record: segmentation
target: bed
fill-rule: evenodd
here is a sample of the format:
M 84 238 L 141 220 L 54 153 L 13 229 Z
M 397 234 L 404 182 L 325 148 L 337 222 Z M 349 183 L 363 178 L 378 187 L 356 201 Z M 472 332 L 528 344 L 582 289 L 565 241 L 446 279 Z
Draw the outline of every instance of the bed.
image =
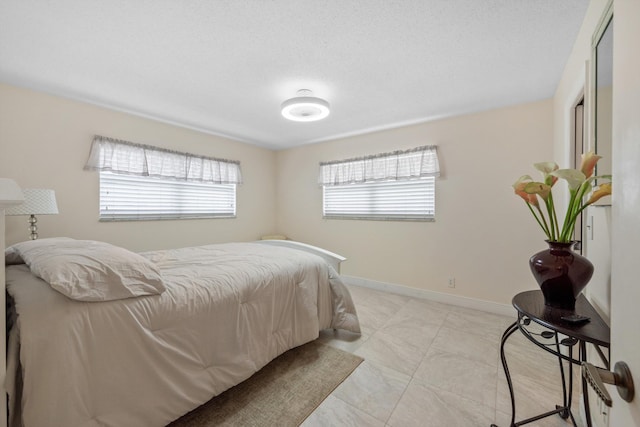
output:
M 5 251 L 6 267 L 7 292 L 13 303 L 10 308 L 7 374 L 11 425 L 46 426 L 163 426 L 247 378 L 285 351 L 317 338 L 321 329 L 339 328 L 359 333 L 359 324 L 350 295 L 333 268 L 319 256 L 291 248 L 254 243 L 230 243 L 135 254 L 105 243 L 67 239 L 42 239 L 39 243 L 25 242 L 10 247 Z

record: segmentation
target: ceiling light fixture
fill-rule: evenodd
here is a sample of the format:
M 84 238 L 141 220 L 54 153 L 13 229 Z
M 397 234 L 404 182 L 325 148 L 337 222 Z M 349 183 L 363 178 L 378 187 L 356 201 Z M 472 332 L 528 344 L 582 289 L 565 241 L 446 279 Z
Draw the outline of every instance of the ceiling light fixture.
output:
M 330 114 L 329 103 L 321 98 L 313 97 L 311 91 L 307 89 L 302 89 L 297 92 L 297 97 L 289 99 L 282 103 L 281 112 L 284 117 L 289 120 L 301 122 L 306 122 L 317 121 L 325 118 Z

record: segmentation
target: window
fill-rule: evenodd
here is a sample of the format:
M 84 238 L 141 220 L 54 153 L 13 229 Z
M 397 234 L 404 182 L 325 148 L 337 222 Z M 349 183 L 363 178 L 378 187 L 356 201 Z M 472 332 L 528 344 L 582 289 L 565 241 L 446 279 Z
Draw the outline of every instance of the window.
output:
M 416 220 L 433 220 L 435 215 L 435 180 L 432 176 L 418 179 L 403 181 L 387 181 L 323 187 L 323 217 L 330 218 Z
M 242 181 L 239 162 L 184 153 L 97 136 L 95 135 L 85 169 L 100 171 L 100 221 L 123 220 L 179 219 L 196 218 L 232 218 L 236 216 L 236 188 Z
M 236 184 L 217 184 L 171 180 L 166 178 L 124 175 L 104 171 L 100 173 L 100 221 L 127 220 L 184 219 L 197 218 L 232 218 L 236 216 Z
M 323 186 L 323 218 L 389 220 L 433 221 L 435 217 L 435 177 L 439 176 L 439 169 L 435 146 L 425 146 L 405 151 L 399 151 L 352 159 L 321 163 L 319 183 Z

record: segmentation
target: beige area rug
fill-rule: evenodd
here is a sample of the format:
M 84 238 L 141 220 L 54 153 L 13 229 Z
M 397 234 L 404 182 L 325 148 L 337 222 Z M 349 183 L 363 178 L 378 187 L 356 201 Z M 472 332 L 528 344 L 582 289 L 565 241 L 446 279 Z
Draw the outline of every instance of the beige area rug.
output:
M 169 427 L 251 426 L 259 427 L 278 426 L 299 426 L 336 387 L 346 379 L 364 359 L 347 352 L 313 341 L 284 353 L 244 382 L 228 390 L 170 424 Z

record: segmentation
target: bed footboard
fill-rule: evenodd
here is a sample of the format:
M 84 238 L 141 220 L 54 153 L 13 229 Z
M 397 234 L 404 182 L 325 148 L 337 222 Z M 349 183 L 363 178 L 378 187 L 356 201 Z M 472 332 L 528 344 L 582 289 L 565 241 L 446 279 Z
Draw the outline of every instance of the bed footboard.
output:
M 340 264 L 347 259 L 347 258 L 321 248 L 312 245 L 290 240 L 270 239 L 256 241 L 259 243 L 267 244 L 277 246 L 281 246 L 304 251 L 310 253 L 320 256 L 340 274 Z

